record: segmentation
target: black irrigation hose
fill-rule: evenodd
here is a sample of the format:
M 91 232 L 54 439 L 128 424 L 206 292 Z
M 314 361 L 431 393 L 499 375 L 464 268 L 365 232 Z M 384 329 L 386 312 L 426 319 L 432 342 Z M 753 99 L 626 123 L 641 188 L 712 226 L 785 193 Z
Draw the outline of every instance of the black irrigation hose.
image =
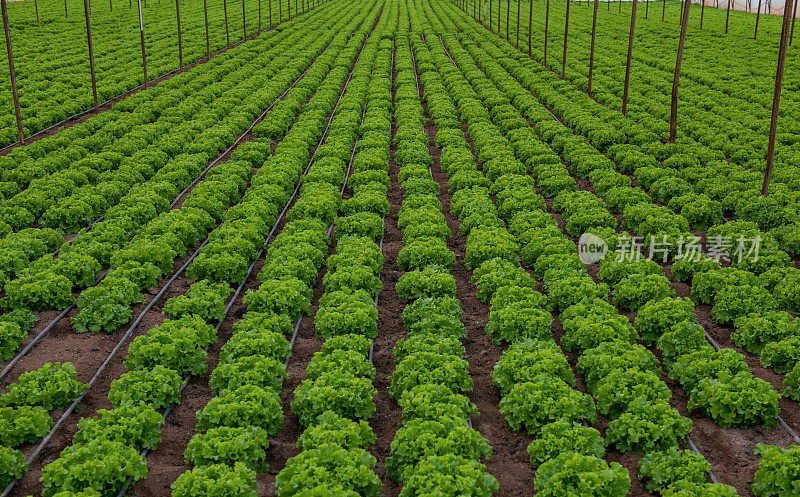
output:
M 777 418 L 779 424 L 787 433 L 793 440 L 795 444 L 800 444 L 800 437 L 785 421 L 779 414 Z M 718 343 L 704 330 L 707 341 L 711 344 L 714 349 L 718 351 L 722 349 Z
M 262 121 L 268 112 L 281 100 L 287 95 L 289 91 L 297 85 L 301 79 L 302 80 L 313 65 L 313 62 L 288 89 L 279 97 L 257 118 L 253 121 L 248 129 L 237 138 L 233 145 L 211 162 L 201 174 L 197 176 L 193 183 L 182 191 L 171 204 L 172 209 L 182 197 L 190 190 L 196 186 L 212 167 L 216 164 L 234 148 L 238 146 L 245 135 L 252 131 L 255 126 Z M 16 363 L 20 360 L 59 322 L 77 305 L 77 298 L 76 300 L 65 309 L 51 322 L 24 348 L 12 359 L 0 373 L 0 380 L 2 380 L 11 370 Z M 95 282 L 93 286 L 97 285 L 107 273 L 103 273 Z M 331 46 L 328 44 L 323 51 L 322 54 Z M 295 191 L 295 195 L 299 188 L 299 184 Z

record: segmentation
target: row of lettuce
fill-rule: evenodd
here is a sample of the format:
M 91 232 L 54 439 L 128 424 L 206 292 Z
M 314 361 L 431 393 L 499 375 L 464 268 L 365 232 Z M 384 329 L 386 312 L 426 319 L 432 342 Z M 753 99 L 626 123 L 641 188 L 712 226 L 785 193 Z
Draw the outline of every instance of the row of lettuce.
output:
M 626 311 L 638 310 L 635 325 L 645 345 L 657 344 L 671 377 L 680 382 L 690 397 L 689 408 L 702 410 L 722 427 L 738 427 L 759 424 L 774 427 L 779 409 L 777 394 L 768 383 L 753 377 L 743 356 L 730 349 L 714 350 L 706 340 L 703 329 L 696 323 L 693 302 L 687 299 L 675 299 L 661 267 L 651 260 L 643 260 L 638 250 L 620 261 L 610 258 L 602 262 L 597 277 L 612 286 L 614 304 Z M 487 45 L 462 41 L 479 65 L 506 92 L 504 96 L 520 108 L 544 139 L 564 157 L 564 161 L 575 175 L 589 179 L 595 191 L 605 196 L 609 205 L 616 199 L 627 198 L 627 205 L 613 209 L 622 213 L 623 226 L 638 234 L 659 225 L 653 212 L 674 225 L 686 224 L 681 216 L 651 205 L 647 194 L 626 186 L 626 177 L 606 167 L 580 169 L 602 160 L 599 153 L 559 123 L 540 105 L 530 106 L 530 94 L 503 71 L 504 59 L 490 50 L 482 51 Z M 786 255 L 774 249 L 762 260 L 744 259 L 738 268 L 719 269 L 714 260 L 678 260 L 672 270 L 691 280 L 695 272 L 692 295 L 695 301 L 715 304 L 711 314 L 716 322 L 726 324 L 738 319 L 750 322 L 757 318 L 752 314 L 762 308 L 773 309 L 754 275 L 745 270 L 764 271 L 760 282 L 770 281 L 769 273 L 780 275 L 790 272 L 781 268 Z M 552 208 L 561 212 L 568 234 L 577 236 L 587 231 L 595 232 L 607 240 L 631 236 L 615 233 L 612 228 L 616 223 L 601 199 L 584 191 L 572 193 L 568 187 L 554 198 Z M 581 271 L 583 266 L 570 241 L 553 232 L 521 248 L 521 255 L 538 268 L 555 254 L 563 253 L 568 267 Z M 756 452 L 772 455 L 772 463 L 762 458 L 762 469 L 756 476 L 753 487 L 760 495 L 768 495 L 791 483 L 774 474 L 777 460 L 788 464 L 796 451 L 759 445 Z M 605 304 L 591 307 L 602 318 L 593 320 L 592 333 L 596 337 L 599 323 L 606 338 L 624 338 L 634 331 L 626 319 L 614 321 L 614 308 Z M 587 324 L 564 312 L 560 317 L 566 334 L 561 342 L 566 346 L 572 320 L 579 330 Z M 552 180 L 552 167 L 529 163 L 541 189 L 542 179 Z M 744 221 L 736 221 L 719 227 L 722 234 L 757 228 Z M 589 279 L 585 279 L 585 289 L 597 289 L 595 295 L 604 300 L 609 288 L 599 288 Z M 669 391 L 649 382 L 648 395 L 668 397 Z M 643 378 L 628 380 L 628 389 L 647 384 Z M 785 313 L 772 313 L 788 326 L 794 320 Z M 491 38 L 473 29 L 478 42 Z M 625 405 L 631 401 L 616 391 L 615 396 Z M 750 286 L 736 285 L 748 274 Z M 571 347 L 583 348 L 581 334 Z M 564 186 L 575 181 L 563 172 Z M 791 374 L 784 394 L 792 393 Z M 749 298 L 756 295 L 755 303 Z
M 430 138 L 424 127 L 425 121 L 415 66 L 419 61 L 412 52 L 416 35 L 408 36 L 409 22 L 405 19 L 396 39 L 395 120 L 397 124 L 395 161 L 399 167 L 398 180 L 404 193 L 398 220 L 403 245 L 397 256 L 398 267 L 405 272 L 397 279 L 396 290 L 400 299 L 408 303 L 401 314 L 407 334 L 394 346 L 395 366 L 388 392 L 401 408 L 402 420 L 391 444 L 386 466 L 387 476 L 403 483 L 402 496 L 456 495 L 469 488 L 470 495 L 489 495 L 499 490 L 498 482 L 480 461 L 493 453 L 489 443 L 470 423 L 470 415 L 477 415 L 477 407 L 464 395 L 474 389 L 463 341 L 467 338 L 455 281 L 451 271 L 457 259 L 446 243 L 452 234 L 446 223 L 439 198 L 440 186 L 433 180 L 430 167 L 433 163 L 428 147 Z M 402 10 L 404 17 L 415 16 L 415 9 Z M 432 112 L 432 102 L 428 101 L 428 112 Z
M 83 418 L 71 446 L 43 470 L 41 481 L 44 495 L 103 495 L 117 492 L 128 479 L 135 481 L 147 475 L 145 452 L 156 448 L 161 439 L 162 415 L 156 411 L 180 403 L 182 388 L 191 377 L 203 374 L 207 369 L 207 349 L 217 341 L 217 329 L 226 315 L 226 301 L 233 285 L 245 278 L 247 268 L 260 253 L 264 240 L 301 179 L 314 138 L 308 132 L 319 128 L 345 80 L 349 64 L 337 60 L 337 55 L 345 49 L 349 34 L 362 23 L 364 16 L 352 11 L 342 11 L 322 34 L 309 30 L 305 44 L 285 48 L 287 57 L 308 64 L 308 52 L 331 46 L 308 73 L 310 84 L 298 85 L 300 96 L 315 95 L 306 105 L 311 109 L 293 125 L 294 133 L 284 139 L 272 156 L 268 137 L 241 145 L 228 161 L 213 169 L 211 178 L 234 179 L 233 185 L 241 173 L 248 191 L 241 202 L 220 213 L 224 221 L 211 233 L 207 247 L 216 247 L 216 254 L 224 258 L 231 270 L 227 273 L 200 274 L 185 294 L 168 299 L 162 310 L 169 318 L 132 342 L 124 362 L 128 372 L 112 382 L 108 397 L 113 409 L 98 411 L 102 418 Z M 283 333 L 292 331 L 287 315 L 254 316 L 237 324 L 236 333 L 222 348 L 220 363 L 208 380 L 215 397 L 198 415 L 198 431 L 186 451 L 187 462 L 204 467 L 217 458 L 231 457 L 237 450 L 235 433 L 274 433 L 283 422 L 277 383 L 285 370 L 282 364 L 273 365 L 272 354 L 288 355 L 289 344 Z M 49 431 L 53 424 L 50 416 L 42 417 L 42 409 L 66 408 L 87 386 L 76 381 L 76 373 L 70 364 L 46 365 L 43 369 L 24 374 L 0 398 L 5 408 L 7 447 L 34 441 Z M 263 275 L 269 274 L 269 267 L 280 269 L 286 253 L 296 249 L 291 227 L 271 244 Z M 21 452 L 9 450 L 19 464 L 3 476 L 5 481 L 20 477 L 25 468 Z M 191 488 L 204 478 L 202 472 L 182 479 Z M 112 462 L 103 473 L 93 470 L 100 459 Z M 312 75 L 324 76 L 335 66 L 335 75 L 324 82 Z M 248 294 L 246 301 L 258 299 Z M 243 266 L 245 271 L 232 271 Z

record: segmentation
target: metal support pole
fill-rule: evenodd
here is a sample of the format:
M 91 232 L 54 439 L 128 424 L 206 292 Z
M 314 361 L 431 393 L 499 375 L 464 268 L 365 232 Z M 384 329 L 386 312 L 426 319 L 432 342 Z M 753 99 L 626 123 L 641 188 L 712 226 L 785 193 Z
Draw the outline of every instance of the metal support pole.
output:
M 67 0 L 64 0 L 64 4 L 65 18 L 66 20 L 68 17 Z
M 564 79 L 565 77 L 566 60 L 567 54 L 568 26 L 570 7 L 570 0 L 567 0 L 566 4 L 565 27 L 564 40 L 562 60 L 562 71 L 561 78 Z
M 141 44 L 142 62 L 144 83 L 144 87 L 147 88 L 148 82 L 146 61 L 145 40 L 143 25 L 142 7 L 141 0 L 137 0 L 138 6 L 139 17 L 140 25 L 140 38 Z
M 487 1 L 489 8 L 488 18 L 489 24 L 489 28 L 491 32 L 492 30 L 492 2 L 491 0 L 487 0 Z
M 227 0 L 223 0 L 223 5 L 224 15 L 226 34 L 226 39 L 227 47 L 230 47 L 229 27 L 228 23 L 227 6 Z
M 645 14 L 645 19 L 649 18 L 648 17 L 649 10 L 649 6 L 650 0 L 645 0 L 646 5 Z
M 501 1 L 503 0 L 498 0 L 498 6 L 497 11 L 498 15 L 497 16 L 497 35 L 501 37 Z
M 662 5 L 662 23 L 665 19 L 665 14 L 666 4 L 666 0 L 663 0 Z
M 22 125 L 21 114 L 18 95 L 17 85 L 10 33 L 7 9 L 7 0 L 0 0 L 5 39 L 7 48 L 7 54 L 9 65 L 12 91 L 18 135 L 20 143 L 24 143 L 24 134 Z
M 507 7 L 506 28 L 506 40 L 510 42 L 510 0 L 507 0 Z
M 759 0 L 757 14 L 755 24 L 754 36 L 754 40 L 756 40 L 757 39 L 757 35 L 759 23 L 760 14 L 761 12 L 762 0 Z
M 678 89 L 680 72 L 687 28 L 688 15 L 690 10 L 691 0 L 685 0 L 683 9 L 684 17 L 681 27 L 680 36 L 673 81 L 671 106 L 670 127 L 670 143 L 675 143 L 677 135 L 677 116 L 678 94 Z
M 179 62 L 179 72 L 181 72 L 183 67 L 182 50 L 182 36 L 180 20 L 179 0 L 176 0 L 176 10 L 177 28 L 178 40 Z
M 546 0 L 546 17 L 545 21 L 544 42 L 544 65 L 547 66 L 547 55 L 548 41 L 549 19 L 549 12 L 550 0 Z
M 91 78 L 94 106 L 96 109 L 98 106 L 98 101 L 96 85 L 96 79 L 93 56 L 93 47 L 91 35 L 91 29 L 89 9 L 88 0 L 84 0 L 85 19 L 89 54 Z
M 596 34 L 597 14 L 599 6 L 599 0 L 594 0 L 594 6 L 593 19 L 591 41 L 590 53 L 589 70 L 588 79 L 587 92 L 591 97 L 591 92 L 593 73 Z
M 246 0 L 242 0 L 242 4 L 243 22 L 243 39 L 245 40 L 247 39 L 246 24 L 245 2 L 245 1 Z
M 793 36 L 795 21 L 797 14 L 797 6 L 798 2 L 794 2 L 792 18 L 791 28 L 789 40 L 789 46 L 793 45 L 792 44 Z
M 700 28 L 702 31 L 704 15 L 705 0 L 701 0 L 701 11 L 700 24 Z
M 518 7 L 517 12 L 516 34 L 516 45 L 517 51 L 519 48 L 519 38 L 520 20 L 521 0 L 517 0 Z
M 40 23 L 38 7 L 38 0 L 34 0 L 35 9 L 36 15 L 36 21 L 38 25 Z M 109 0 L 110 5 L 111 4 L 111 0 Z M 113 12 L 113 7 L 112 10 Z
M 268 0 L 268 8 L 269 26 L 271 30 L 273 26 L 272 21 L 272 0 Z
M 727 10 L 726 15 L 725 34 L 727 34 L 728 33 L 729 17 L 731 5 L 732 0 L 728 0 Z
M 529 23 L 528 50 L 529 58 L 532 58 L 532 24 L 533 4 L 533 0 L 530 0 L 529 15 Z
M 788 37 L 790 26 L 790 18 L 793 0 L 786 0 L 784 11 L 778 62 L 776 74 L 769 137 L 766 168 L 764 180 L 762 187 L 762 195 L 767 195 L 772 173 L 773 167 L 778 117 L 786 51 Z
M 261 0 L 258 0 L 258 32 L 261 32 L 262 16 Z
M 208 19 L 207 0 L 203 0 L 204 6 L 205 30 L 206 41 L 207 53 L 206 58 L 210 60 L 210 41 L 209 30 Z
M 626 116 L 627 108 L 628 94 L 630 77 L 630 73 L 635 30 L 635 25 L 637 0 L 633 0 L 631 17 L 629 39 L 627 56 L 625 80 L 624 81 L 623 99 L 622 106 L 622 114 Z

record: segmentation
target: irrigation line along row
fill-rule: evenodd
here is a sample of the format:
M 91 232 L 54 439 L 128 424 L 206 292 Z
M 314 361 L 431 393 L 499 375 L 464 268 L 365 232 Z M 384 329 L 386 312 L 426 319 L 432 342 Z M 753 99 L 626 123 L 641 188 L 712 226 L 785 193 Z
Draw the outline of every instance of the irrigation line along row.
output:
M 21 145 L 28 145 L 31 141 L 35 141 L 40 136 L 48 133 L 74 119 L 78 119 L 91 113 L 98 113 L 104 111 L 98 111 L 99 107 L 110 103 L 114 103 L 119 99 L 144 89 L 152 88 L 154 82 L 157 84 L 165 80 L 187 68 L 193 64 L 198 65 L 207 62 L 216 56 L 220 54 L 258 37 L 263 33 L 272 30 L 280 24 L 275 25 L 258 31 L 253 35 L 242 39 L 221 49 L 211 53 L 211 54 L 185 66 L 170 71 L 133 88 L 125 91 L 99 104 L 95 107 L 79 112 L 28 136 L 19 141 L 12 143 L 0 148 L 0 155 L 4 154 L 8 151 Z
M 171 204 L 172 209 L 182 197 L 190 190 L 195 187 L 204 176 L 224 157 L 240 144 L 243 139 L 266 115 L 275 105 L 287 95 L 289 91 L 297 85 L 301 79 L 302 80 L 313 65 L 312 63 L 285 92 L 277 99 L 254 121 L 253 121 L 248 129 L 238 137 L 235 143 L 208 165 L 204 171 L 194 180 L 192 184 L 181 192 Z M 24 348 L 12 359 L 0 373 L 0 381 L 6 376 L 17 362 L 29 352 L 33 347 L 37 343 L 59 322 L 76 306 L 78 298 L 64 310 L 51 322 Z M 107 272 L 106 270 L 94 284 L 98 284 L 104 277 Z M 330 45 L 330 44 L 321 52 L 324 53 Z
M 793 440 L 795 444 L 800 444 L 800 437 L 785 421 L 779 414 L 777 418 L 779 424 L 787 433 Z M 713 348 L 717 351 L 721 350 L 723 348 L 704 330 L 704 332 L 706 339 Z

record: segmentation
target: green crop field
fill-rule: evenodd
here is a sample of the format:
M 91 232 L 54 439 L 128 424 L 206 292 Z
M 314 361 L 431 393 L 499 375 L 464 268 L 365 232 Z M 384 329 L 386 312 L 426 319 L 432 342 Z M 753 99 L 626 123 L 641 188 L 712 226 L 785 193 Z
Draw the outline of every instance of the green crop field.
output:
M 137 5 L 91 6 L 98 99 L 113 101 L 94 109 L 83 4 L 44 0 L 20 2 L 8 3 L 25 141 L 19 144 L 10 78 L 0 90 L 4 115 L 0 163 L 0 496 L 89 497 L 324 497 L 594 497 L 789 497 L 800 493 L 800 105 L 798 46 L 786 46 L 779 107 L 774 100 L 784 18 L 774 15 L 753 13 L 732 11 L 710 7 L 690 6 L 676 99 L 673 90 L 684 3 L 638 3 L 629 74 L 627 64 L 633 3 L 599 3 L 593 47 L 593 3 L 570 1 L 492 2 L 464 0 L 342 0 L 280 5 L 258 0 L 183 0 L 180 6 L 184 71 L 178 69 L 176 10 L 167 0 L 144 5 L 148 78 L 164 77 L 143 89 Z M 208 9 L 211 57 L 206 58 L 204 6 Z

